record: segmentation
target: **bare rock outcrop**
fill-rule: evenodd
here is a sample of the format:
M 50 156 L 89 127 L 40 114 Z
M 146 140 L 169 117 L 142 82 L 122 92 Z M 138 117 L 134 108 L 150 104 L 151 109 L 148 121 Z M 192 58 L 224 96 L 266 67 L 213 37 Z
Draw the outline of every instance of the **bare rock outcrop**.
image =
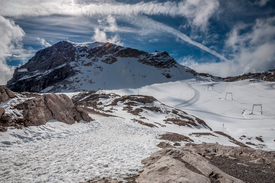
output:
M 64 94 L 59 95 L 53 94 L 45 94 L 47 95 L 42 95 L 28 100 L 13 107 L 16 109 L 22 111 L 22 116 L 14 119 L 10 116 L 9 118 L 3 119 L 4 116 L 2 116 L 2 123 L 5 126 L 14 126 L 10 124 L 14 123 L 26 126 L 37 126 L 46 124 L 50 120 L 55 119 L 62 122 L 69 124 L 74 124 L 76 120 L 78 123 L 81 119 L 88 122 L 92 120 L 86 112 L 82 110 L 78 107 L 75 107 L 70 98 Z
M 12 98 L 16 97 L 14 93 L 9 89 L 3 86 L 0 86 L 0 103 L 3 102 L 4 102 L 10 99 L 11 98 Z
M 19 110 L 23 110 L 24 124 L 26 126 L 36 126 L 46 124 L 47 121 L 54 119 L 68 124 L 72 124 L 76 122 L 75 121 L 79 122 L 81 120 L 87 121 L 91 121 L 92 120 L 88 115 L 87 113 L 82 110 L 78 107 L 75 107 L 71 100 L 67 95 L 63 94 L 58 95 L 54 94 L 47 94 L 39 97 L 33 98 L 35 99 L 30 99 L 20 104 L 15 107 Z
M 162 157 L 152 164 L 146 167 L 137 180 L 138 183 L 148 183 L 155 182 L 162 183 L 166 182 L 181 183 L 189 182 L 198 183 L 210 183 L 210 180 L 206 177 L 191 170 L 187 168 L 186 164 L 185 163 L 174 158 L 170 156 L 164 156 Z M 143 161 L 143 163 L 148 163 L 150 162 Z
M 143 160 L 142 162 L 144 165 L 144 170 L 136 180 L 139 183 L 145 183 L 156 182 L 160 183 L 169 182 L 182 183 L 209 182 L 236 183 L 243 183 L 243 181 L 229 175 L 210 163 L 207 159 L 194 152 L 178 148 L 167 148 L 161 150 L 154 153 L 149 157 Z

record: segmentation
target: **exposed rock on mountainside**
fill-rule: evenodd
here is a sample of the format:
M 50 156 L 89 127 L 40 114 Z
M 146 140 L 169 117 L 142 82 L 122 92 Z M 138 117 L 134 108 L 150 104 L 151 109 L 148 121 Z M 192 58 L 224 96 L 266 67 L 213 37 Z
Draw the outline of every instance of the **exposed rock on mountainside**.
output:
M 158 128 L 164 128 L 168 126 L 180 126 L 192 128 L 203 128 L 211 130 L 211 128 L 202 120 L 181 110 L 170 107 L 163 104 L 151 96 L 137 95 L 130 95 L 120 96 L 116 94 L 101 94 L 90 92 L 86 92 L 75 95 L 72 99 L 77 105 L 82 106 L 89 107 L 89 109 L 84 109 L 84 110 L 88 111 L 92 109 L 103 114 L 120 116 L 122 118 L 126 118 L 136 123 L 151 127 Z M 156 120 L 155 118 L 156 114 L 158 116 Z
M 230 82 L 242 80 L 249 79 L 254 80 L 258 80 L 274 82 L 275 80 L 275 70 L 269 70 L 269 71 L 261 73 L 248 73 L 243 75 L 232 77 L 228 77 L 224 78 L 225 81 Z
M 34 92 L 38 92 L 49 86 L 58 82 L 62 81 L 67 78 L 74 75 L 75 73 L 70 64 L 72 62 L 75 60 L 75 52 L 76 48 L 72 44 L 68 42 L 59 42 L 53 46 L 43 49 L 37 52 L 34 57 L 29 60 L 26 64 L 16 69 L 14 73 L 13 78 L 7 83 L 7 87 L 14 91 L 20 92 L 27 91 Z
M 20 92 L 27 91 L 31 92 L 64 91 L 72 91 L 95 90 L 107 88 L 139 87 L 148 84 L 163 82 L 173 81 L 181 79 L 194 77 L 193 75 L 186 72 L 186 67 L 180 65 L 166 52 L 162 52 L 148 53 L 134 49 L 115 45 L 111 43 L 88 43 L 78 44 L 65 41 L 61 41 L 54 45 L 39 51 L 24 65 L 16 69 L 12 79 L 7 83 L 7 87 L 14 91 Z
M 76 107 L 68 96 L 64 94 L 57 95 L 55 94 L 47 94 L 43 95 L 27 94 L 30 98 L 29 97 L 18 94 L 18 99 L 12 99 L 8 104 L 4 105 L 4 108 L 0 108 L 0 131 L 6 131 L 4 127 L 12 126 L 18 128 L 22 126 L 34 126 L 43 125 L 47 123 L 47 121 L 54 119 L 68 124 L 72 124 L 81 120 L 88 121 L 88 122 L 92 120 L 85 111 L 83 111 L 80 107 Z M 16 96 L 12 92 L 8 92 L 10 96 Z M 3 87 L 4 89 L 8 90 L 7 88 Z

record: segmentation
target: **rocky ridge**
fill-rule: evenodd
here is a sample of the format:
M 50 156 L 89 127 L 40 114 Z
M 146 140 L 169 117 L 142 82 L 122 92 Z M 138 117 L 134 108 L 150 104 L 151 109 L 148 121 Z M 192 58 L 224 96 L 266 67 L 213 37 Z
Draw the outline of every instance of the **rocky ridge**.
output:
M 50 120 L 54 119 L 68 124 L 73 124 L 82 120 L 88 122 L 92 120 L 86 112 L 79 107 L 75 106 L 71 100 L 67 95 L 63 94 L 43 94 L 45 95 L 29 93 L 15 94 L 8 89 L 2 86 L 3 91 L 7 91 L 7 93 L 1 93 L 0 98 L 5 98 L 5 102 L 0 102 L 1 106 L 0 111 L 0 131 L 6 131 L 6 127 L 12 126 L 16 128 L 20 128 L 23 126 L 37 126 L 46 124 Z M 9 96 L 13 97 L 7 100 L 6 100 L 8 95 Z
M 191 69 L 188 71 L 193 74 L 199 78 L 204 80 L 207 79 L 214 81 L 218 81 L 233 82 L 238 81 L 245 80 L 249 79 L 252 82 L 266 81 L 270 82 L 274 82 L 275 80 L 275 69 L 260 73 L 248 73 L 241 75 L 229 77 L 219 77 L 211 75 L 207 73 L 198 73 Z
M 160 102 L 152 96 L 138 95 L 129 95 L 121 96 L 113 93 L 109 94 L 102 93 L 91 91 L 87 92 L 80 93 L 72 98 L 72 101 L 78 105 L 83 107 L 87 112 L 99 114 L 107 116 L 117 116 L 123 118 L 128 119 L 136 123 L 154 128 L 165 128 L 171 126 L 180 126 L 190 128 L 204 128 L 210 130 L 212 130 L 203 120 L 196 117 L 178 109 L 170 107 Z M 159 119 L 155 119 L 156 114 Z

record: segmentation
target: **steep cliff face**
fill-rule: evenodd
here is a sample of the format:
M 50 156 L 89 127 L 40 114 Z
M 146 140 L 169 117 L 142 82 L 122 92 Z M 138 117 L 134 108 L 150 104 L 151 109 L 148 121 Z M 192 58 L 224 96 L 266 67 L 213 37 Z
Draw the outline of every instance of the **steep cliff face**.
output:
M 34 92 L 46 92 L 51 91 L 55 92 L 62 91 L 79 91 L 97 89 L 102 89 L 106 88 L 114 89 L 127 87 L 138 87 L 149 84 L 165 82 L 194 77 L 190 72 L 187 72 L 188 68 L 180 65 L 166 52 L 159 52 L 149 53 L 130 48 L 127 48 L 109 43 L 82 43 L 78 44 L 65 41 L 61 41 L 54 45 L 39 51 L 24 65 L 16 69 L 12 79 L 7 83 L 7 87 L 14 91 L 21 92 L 25 91 Z
M 47 87 L 53 84 L 61 81 L 75 74 L 75 72 L 70 64 L 71 62 L 75 61 L 75 48 L 72 44 L 68 42 L 62 41 L 50 47 L 44 49 L 37 52 L 34 57 L 29 60 L 26 64 L 16 69 L 12 79 L 7 83 L 7 87 L 14 91 L 21 92 L 23 91 L 38 92 Z

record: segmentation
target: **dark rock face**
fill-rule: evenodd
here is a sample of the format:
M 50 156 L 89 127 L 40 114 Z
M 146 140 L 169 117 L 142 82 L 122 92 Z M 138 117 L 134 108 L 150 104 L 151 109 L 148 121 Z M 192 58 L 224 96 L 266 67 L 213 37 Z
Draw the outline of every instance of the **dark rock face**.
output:
M 16 97 L 13 92 L 9 89 L 3 86 L 0 86 L 0 103 L 3 102 L 4 102 L 10 99 L 11 98 L 12 98 Z
M 62 41 L 52 46 L 47 48 L 46 48 L 37 52 L 34 57 L 29 60 L 26 64 L 16 69 L 14 73 L 13 78 L 7 83 L 7 87 L 14 91 L 19 92 L 29 91 L 30 92 L 38 92 L 51 85 L 59 82 L 69 77 L 74 75 L 75 73 L 69 63 L 75 60 L 75 48 L 70 42 Z
M 169 55 L 166 51 L 162 52 L 157 52 L 154 54 L 148 54 L 144 56 L 147 56 L 139 61 L 142 63 L 159 68 L 170 68 L 175 66 L 176 65 L 176 61 L 171 57 Z M 170 77 L 165 76 L 168 78 Z
M 42 125 L 46 124 L 47 121 L 54 119 L 68 124 L 72 124 L 76 122 L 75 121 L 79 122 L 81 120 L 87 121 L 91 121 L 92 120 L 88 115 L 88 114 L 83 111 L 79 108 L 75 107 L 69 97 L 64 94 L 59 95 L 53 94 L 46 94 L 36 98 L 28 100 L 14 107 L 19 110 L 23 110 L 23 117 L 24 117 L 23 121 L 25 126 L 35 126 Z
M 28 69 L 28 72 L 39 71 L 46 71 L 50 69 L 54 69 L 59 66 L 70 61 L 74 61 L 75 59 L 75 47 L 71 43 L 64 41 L 62 41 L 50 47 L 44 49 L 37 52 L 34 57 L 29 60 L 25 65 L 20 67 L 19 69 L 26 68 Z
M 15 81 L 17 77 L 16 72 L 14 75 L 13 79 L 8 82 L 7 87 L 14 91 L 21 92 L 27 91 L 32 92 L 39 92 L 45 88 L 61 81 L 62 81 L 67 78 L 74 75 L 75 73 L 70 65 L 66 65 L 60 68 L 56 69 L 55 69 L 47 75 L 43 77 L 32 77 L 22 80 L 18 79 L 20 80 Z M 13 82 L 14 80 L 15 82 L 15 83 Z

